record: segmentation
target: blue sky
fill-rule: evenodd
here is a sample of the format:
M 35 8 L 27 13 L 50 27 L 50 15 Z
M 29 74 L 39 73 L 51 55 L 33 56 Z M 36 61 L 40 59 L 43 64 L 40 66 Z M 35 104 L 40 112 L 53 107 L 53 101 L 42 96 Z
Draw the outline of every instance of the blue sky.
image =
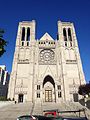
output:
M 12 66 L 13 57 L 14 53 L 16 38 L 18 23 L 21 21 L 27 21 L 36 20 L 36 38 L 38 39 L 46 32 L 47 32 L 55 39 L 56 39 L 57 29 L 57 22 L 58 20 L 65 21 L 73 22 L 75 27 L 77 37 L 80 51 L 82 62 L 86 80 L 87 82 L 90 81 L 90 39 L 90 0 L 0 0 L 0 28 L 2 28 L 5 30 L 4 39 L 8 40 L 8 44 L 6 48 L 6 52 L 0 59 L 0 64 L 5 64 L 7 68 L 8 71 L 11 72 Z

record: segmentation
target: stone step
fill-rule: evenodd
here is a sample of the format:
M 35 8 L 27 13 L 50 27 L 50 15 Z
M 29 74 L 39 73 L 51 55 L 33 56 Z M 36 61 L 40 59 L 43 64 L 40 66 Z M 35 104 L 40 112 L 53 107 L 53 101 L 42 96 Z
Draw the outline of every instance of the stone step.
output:
M 35 115 L 42 115 L 42 106 L 41 102 L 39 103 L 35 103 L 34 105 L 32 114 Z

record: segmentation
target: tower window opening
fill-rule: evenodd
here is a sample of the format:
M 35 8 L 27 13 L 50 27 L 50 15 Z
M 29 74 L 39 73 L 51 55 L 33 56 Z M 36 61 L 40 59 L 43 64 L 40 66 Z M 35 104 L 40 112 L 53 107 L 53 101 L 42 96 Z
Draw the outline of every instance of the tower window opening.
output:
M 22 42 L 22 46 L 24 46 L 24 42 Z
M 30 28 L 28 26 L 27 31 L 27 39 L 25 40 L 30 41 Z
M 67 47 L 67 42 L 65 42 L 65 46 Z
M 63 31 L 64 41 L 67 41 L 66 29 L 64 27 Z
M 22 39 L 20 40 L 25 41 L 25 27 L 23 27 L 22 30 Z
M 29 46 L 29 42 L 27 42 L 27 46 Z
M 72 41 L 71 30 L 69 27 L 68 32 L 68 37 L 69 41 Z
M 61 92 L 58 92 L 58 98 L 61 98 Z

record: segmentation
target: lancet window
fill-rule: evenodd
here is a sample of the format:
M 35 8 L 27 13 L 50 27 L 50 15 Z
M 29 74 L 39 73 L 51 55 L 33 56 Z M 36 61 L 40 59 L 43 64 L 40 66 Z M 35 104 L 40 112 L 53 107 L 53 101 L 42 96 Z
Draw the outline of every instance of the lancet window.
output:
M 68 37 L 69 41 L 72 41 L 71 30 L 72 29 L 68 28 Z
M 64 27 L 63 31 L 64 41 L 67 41 L 66 29 Z
M 27 31 L 27 39 L 25 40 L 30 41 L 30 28 L 28 26 Z
M 25 41 L 25 27 L 23 27 L 22 30 L 22 35 L 21 40 L 24 41 Z

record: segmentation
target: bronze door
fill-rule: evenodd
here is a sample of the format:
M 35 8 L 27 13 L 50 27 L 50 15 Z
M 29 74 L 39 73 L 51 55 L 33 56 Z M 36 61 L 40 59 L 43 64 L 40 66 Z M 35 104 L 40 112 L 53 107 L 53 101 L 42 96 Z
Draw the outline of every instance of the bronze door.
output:
M 45 90 L 45 102 L 52 102 L 52 90 Z

